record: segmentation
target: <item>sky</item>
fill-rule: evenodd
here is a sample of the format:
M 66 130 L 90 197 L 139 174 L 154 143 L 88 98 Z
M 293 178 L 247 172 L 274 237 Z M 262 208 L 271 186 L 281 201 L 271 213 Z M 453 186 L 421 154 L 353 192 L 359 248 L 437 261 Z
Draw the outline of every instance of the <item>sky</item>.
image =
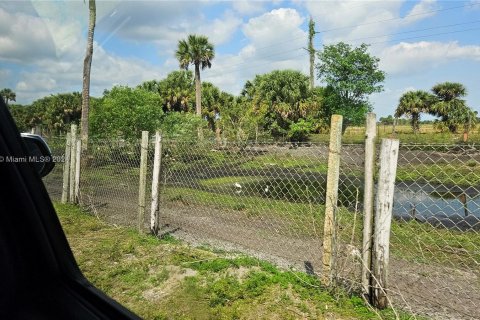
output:
M 377 117 L 393 114 L 401 94 L 411 90 L 430 90 L 435 84 L 446 81 L 463 83 L 467 89 L 467 104 L 480 113 L 480 0 L 452 1 L 425 0 L 415 1 L 373 1 L 361 0 L 315 1 L 285 0 L 263 1 L 97 1 L 97 13 L 91 79 L 91 96 L 101 96 L 104 90 L 116 85 L 136 86 L 144 81 L 164 79 L 169 72 L 180 69 L 175 54 L 178 42 L 193 33 L 206 35 L 215 47 L 215 56 L 211 68 L 202 71 L 202 80 L 211 82 L 224 91 L 239 94 L 245 83 L 256 75 L 279 69 L 293 69 L 308 74 L 307 32 L 310 16 L 314 20 L 316 33 L 314 43 L 316 49 L 342 41 L 358 47 L 361 43 L 370 44 L 369 53 L 380 58 L 379 68 L 387 73 L 383 91 L 369 97 Z M 81 91 L 83 63 L 88 26 L 88 1 L 2 1 L 0 3 L 0 88 L 10 88 L 16 92 L 17 103 L 28 104 L 37 99 L 54 93 Z M 315 85 L 324 85 L 316 78 Z

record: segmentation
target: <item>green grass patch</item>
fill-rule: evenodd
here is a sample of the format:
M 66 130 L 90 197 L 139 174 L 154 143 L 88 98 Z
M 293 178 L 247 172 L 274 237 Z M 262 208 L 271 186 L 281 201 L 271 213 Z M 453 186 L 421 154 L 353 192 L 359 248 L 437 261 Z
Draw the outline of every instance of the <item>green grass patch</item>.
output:
M 199 183 L 204 186 L 209 187 L 230 187 L 234 186 L 235 183 L 245 184 L 246 183 L 259 183 L 265 181 L 265 177 L 245 176 L 227 176 L 223 177 L 215 178 L 199 180 Z
M 425 164 L 406 165 L 402 165 L 397 168 L 397 181 L 414 182 L 427 182 L 435 184 L 440 184 L 464 186 L 476 186 L 480 185 L 480 166 L 475 162 L 470 161 L 465 163 L 456 162 L 437 164 L 423 165 Z
M 479 266 L 480 254 L 477 249 L 480 245 L 480 234 L 473 232 L 464 232 L 434 227 L 428 224 L 415 221 L 404 222 L 393 220 L 391 242 L 393 255 L 404 260 L 428 264 L 445 265 L 467 265 L 471 267 Z M 186 188 L 168 188 L 166 192 L 170 200 L 175 201 L 181 200 L 185 205 L 213 207 L 222 210 L 222 214 L 234 214 L 237 210 L 248 217 L 265 216 L 276 216 L 284 219 L 289 223 L 284 223 L 281 231 L 287 234 L 292 232 L 298 236 L 321 236 L 323 229 L 324 206 L 305 203 L 294 203 L 286 201 L 267 199 L 259 197 L 226 195 Z M 351 211 L 343 207 L 339 207 L 337 214 L 339 228 L 338 237 L 344 243 L 360 244 L 362 237 L 362 215 Z
M 477 268 L 480 261 L 480 253 L 478 249 L 480 246 L 480 233 L 473 231 L 465 232 L 440 228 L 435 228 L 428 224 L 418 222 L 414 220 L 406 222 L 393 221 L 391 232 L 391 251 L 393 255 L 406 260 L 422 263 L 431 264 L 433 263 L 445 266 L 467 266 L 471 268 Z
M 89 280 L 112 297 L 146 319 L 295 319 L 299 317 L 322 319 L 328 317 L 338 319 L 376 319 L 376 314 L 369 310 L 360 298 L 339 293 L 334 297 L 323 289 L 318 279 L 303 273 L 282 271 L 273 265 L 264 261 L 241 255 L 231 258 L 208 250 L 190 247 L 172 238 L 160 239 L 147 235 L 140 234 L 130 229 L 110 226 L 84 212 L 76 206 L 56 204 L 56 209 L 70 244 L 81 269 Z M 379 312 L 383 319 L 395 319 L 391 310 Z M 402 319 L 407 319 L 407 314 L 401 314 Z
M 198 204 L 212 206 L 221 209 L 229 209 L 239 211 L 244 211 L 249 214 L 254 215 L 266 214 L 285 215 L 289 215 L 294 214 L 298 216 L 309 215 L 313 212 L 319 213 L 323 215 L 324 209 L 324 205 L 311 204 L 307 203 L 297 203 L 254 196 L 240 196 L 210 192 L 206 191 L 189 188 L 184 188 L 168 187 L 165 191 L 167 200 L 172 201 L 180 201 L 186 204 Z
M 377 136 L 379 139 L 386 138 L 395 138 L 399 139 L 401 143 L 408 143 L 431 144 L 437 143 L 448 144 L 456 144 L 463 143 L 463 133 L 458 133 L 442 132 L 437 130 L 430 124 L 422 124 L 420 127 L 420 131 L 418 134 L 414 134 L 411 126 L 407 125 L 397 125 L 395 129 L 396 133 L 392 135 L 393 129 L 391 125 L 377 125 Z M 351 144 L 349 143 L 358 144 L 364 143 L 365 135 L 365 127 L 351 127 L 350 125 L 342 136 L 342 143 Z M 329 132 L 309 135 L 309 141 L 316 143 L 329 143 Z M 468 143 L 480 143 L 480 133 L 476 130 L 470 132 L 468 139 Z
M 304 157 L 295 157 L 288 154 L 269 154 L 255 157 L 240 166 L 245 169 L 267 169 L 272 167 L 276 167 L 288 169 L 298 169 L 302 171 L 308 172 L 327 173 L 327 161 L 320 161 L 316 159 L 312 159 Z

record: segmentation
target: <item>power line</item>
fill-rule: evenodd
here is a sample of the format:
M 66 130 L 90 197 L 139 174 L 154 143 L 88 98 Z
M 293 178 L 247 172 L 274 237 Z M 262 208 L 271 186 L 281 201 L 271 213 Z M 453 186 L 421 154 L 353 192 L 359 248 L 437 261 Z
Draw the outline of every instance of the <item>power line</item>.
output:
M 300 48 L 297 48 L 290 50 L 278 52 L 271 54 L 260 56 L 255 57 L 255 59 L 265 59 L 277 56 L 286 54 L 288 53 L 297 51 L 304 48 L 298 47 Z M 240 65 L 248 64 L 248 62 L 239 62 L 241 63 L 232 64 L 225 68 L 220 68 L 220 71 L 225 70 L 236 69 L 237 66 L 242 66 Z
M 435 10 L 427 11 L 403 17 L 392 18 L 388 19 L 375 21 L 366 23 L 347 26 L 335 28 L 327 29 L 315 32 L 316 34 L 329 32 L 343 29 L 354 28 L 365 25 L 385 22 L 404 19 L 408 19 L 410 17 L 429 14 L 431 13 L 447 11 L 467 7 L 471 7 L 475 5 L 474 2 L 473 4 L 469 4 L 458 6 Z M 293 38 L 270 45 L 259 47 L 255 49 L 260 50 L 282 45 L 286 43 L 290 43 L 293 41 L 300 40 L 300 39 L 304 40 L 306 35 L 304 35 L 297 37 Z M 359 7 L 361 6 L 356 6 Z
M 324 30 L 315 33 L 324 33 L 342 29 L 353 28 L 360 26 L 408 18 L 410 17 L 428 14 L 436 12 L 440 12 L 473 6 L 473 4 L 464 5 L 428 11 L 411 15 L 404 17 L 394 18 L 376 21 L 367 23 Z M 457 26 L 476 23 L 480 22 L 480 20 L 473 20 L 475 21 L 445 25 L 407 31 L 381 35 L 344 40 L 347 41 L 354 41 L 368 39 L 372 39 L 395 35 L 411 33 L 417 32 L 437 29 Z M 228 74 L 236 72 L 239 70 L 257 68 L 266 64 L 255 65 L 242 68 L 237 68 L 250 62 L 242 62 L 231 65 L 226 68 L 221 68 L 220 71 L 223 74 Z M 422 38 L 470 31 L 480 29 L 478 28 L 471 28 L 462 30 L 438 33 L 404 38 L 394 40 L 392 41 L 399 41 Z M 262 56 L 254 57 L 257 59 L 267 59 L 275 56 L 279 56 L 305 48 L 301 47 L 295 49 Z M 272 45 L 256 48 L 257 51 L 265 48 L 268 48 L 290 42 L 295 39 L 305 39 L 303 35 L 302 37 L 295 38 Z M 387 43 L 393 40 L 387 40 L 389 41 L 381 41 L 369 43 L 373 45 L 383 43 Z M 305 54 L 300 55 L 291 57 L 294 58 L 304 56 Z
M 254 58 L 260 59 L 263 59 L 268 58 L 279 55 L 281 55 L 292 52 L 297 51 L 303 48 L 301 47 L 297 47 L 297 48 L 285 51 L 283 51 L 267 55 L 263 56 L 258 56 Z M 242 63 L 238 63 L 230 65 L 229 67 L 235 66 L 242 65 L 249 62 L 240 62 Z
M 402 34 L 413 33 L 423 31 L 438 29 L 449 27 L 464 25 L 469 24 L 480 23 L 480 20 L 476 20 L 472 21 L 463 23 L 459 23 L 447 25 L 438 26 L 426 28 L 407 31 L 400 32 L 381 35 L 366 37 L 351 39 L 347 39 L 343 41 L 353 41 L 377 38 Z M 466 29 L 469 30 L 471 29 Z
M 472 31 L 475 30 L 480 30 L 480 27 L 476 28 L 472 28 L 454 31 L 438 33 L 426 35 L 397 39 L 394 41 L 402 41 L 406 40 L 422 38 L 442 35 L 449 34 Z M 234 73 L 240 71 L 238 70 L 243 70 L 255 68 L 259 68 L 268 65 L 263 63 L 261 64 L 257 64 L 249 66 L 242 68 L 237 67 L 224 69 L 220 71 L 222 75 Z M 291 59 L 303 57 L 307 57 L 309 53 L 305 52 L 301 54 L 289 57 Z M 276 56 L 292 52 L 291 49 L 290 51 L 278 53 L 270 56 Z M 387 43 L 391 41 L 391 40 L 387 41 L 382 41 L 371 43 L 373 45 L 383 43 Z M 247 64 L 248 62 L 238 64 L 237 65 Z M 212 78 L 212 76 L 208 76 L 205 78 Z M 295 50 L 303 49 L 305 48 L 298 48 Z
M 476 27 L 478 28 L 473 28 L 460 30 L 447 32 L 439 33 L 432 34 L 419 36 L 403 38 L 401 39 L 397 39 L 385 41 L 369 43 L 372 44 L 387 43 L 393 41 L 400 41 L 414 39 L 428 37 L 442 35 L 458 33 L 463 32 L 471 31 L 476 30 L 480 30 L 480 27 Z
M 242 68 L 237 68 L 229 69 L 228 68 L 226 72 L 222 71 L 220 71 L 221 75 L 230 74 L 237 72 L 240 70 L 252 69 L 253 68 L 259 68 L 273 63 L 271 63 L 265 64 L 267 63 L 263 63 L 259 64 L 256 64 Z M 309 53 L 303 52 L 301 54 L 292 56 L 290 57 L 291 59 L 303 57 L 307 57 Z M 207 79 L 212 78 L 215 76 L 205 76 L 204 80 L 209 80 Z M 276 62 L 281 62 L 286 60 L 281 60 L 283 61 L 278 61 Z
M 472 28 L 453 31 L 446 32 L 436 33 L 425 35 L 409 37 L 391 40 L 368 43 L 372 45 L 384 43 L 388 43 L 392 41 L 400 41 L 438 36 L 442 35 L 458 33 L 466 32 L 480 29 L 480 27 Z M 239 70 L 248 69 L 260 66 L 256 65 L 252 67 L 240 68 L 238 67 L 250 63 L 248 62 L 241 62 L 224 68 L 220 68 L 220 72 L 226 74 L 235 72 Z M 256 58 L 261 59 L 265 59 L 277 56 L 279 56 L 296 51 L 301 50 L 306 50 L 302 47 L 300 48 L 296 48 L 292 50 L 284 51 L 268 55 L 256 57 Z M 380 38 L 386 36 L 407 33 L 405 32 L 401 32 L 399 33 L 367 37 L 366 38 Z M 410 31 L 408 33 L 419 31 L 430 30 L 435 28 L 446 27 L 446 26 L 441 26 Z M 480 22 L 480 20 L 474 21 L 449 25 L 450 26 L 454 26 Z M 364 38 L 355 38 L 357 39 L 348 39 L 344 41 L 354 41 L 366 39 Z M 299 55 L 294 57 L 302 56 L 304 55 Z
M 439 12 L 447 11 L 456 9 L 461 8 L 474 6 L 476 4 L 472 3 L 471 4 L 441 9 L 434 10 L 405 16 L 406 17 L 400 17 L 381 20 L 370 22 L 355 25 L 340 27 L 322 30 L 315 33 L 323 33 L 328 32 L 345 29 L 354 28 L 361 26 L 392 21 L 396 20 L 407 19 L 414 16 L 424 15 L 432 13 Z

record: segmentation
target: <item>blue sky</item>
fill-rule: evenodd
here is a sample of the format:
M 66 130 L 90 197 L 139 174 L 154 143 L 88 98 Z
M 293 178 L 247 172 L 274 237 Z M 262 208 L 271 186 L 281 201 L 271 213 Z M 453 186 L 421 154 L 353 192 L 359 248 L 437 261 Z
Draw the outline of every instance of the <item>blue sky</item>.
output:
M 428 90 L 437 83 L 447 81 L 462 82 L 468 89 L 467 104 L 480 113 L 480 0 L 454 1 L 422 0 L 418 1 L 281 1 L 97 1 L 97 22 L 92 73 L 92 95 L 100 96 L 104 90 L 116 85 L 136 85 L 146 80 L 161 79 L 179 67 L 174 54 L 178 41 L 191 33 L 206 34 L 215 46 L 216 54 L 212 68 L 202 73 L 202 79 L 213 83 L 225 91 L 238 95 L 246 81 L 258 74 L 278 69 L 296 69 L 308 74 L 308 58 L 306 50 L 308 22 L 310 16 L 315 20 L 317 33 L 314 44 L 316 48 L 342 41 L 355 45 L 370 43 L 370 53 L 381 59 L 380 66 L 387 74 L 383 92 L 372 96 L 371 100 L 378 117 L 392 114 L 401 95 L 408 90 L 419 89 Z M 81 90 L 83 59 L 85 50 L 88 19 L 88 5 L 81 1 L 1 1 L 0 6 L 0 88 L 9 87 L 17 93 L 17 103 L 29 103 L 38 98 L 54 93 Z

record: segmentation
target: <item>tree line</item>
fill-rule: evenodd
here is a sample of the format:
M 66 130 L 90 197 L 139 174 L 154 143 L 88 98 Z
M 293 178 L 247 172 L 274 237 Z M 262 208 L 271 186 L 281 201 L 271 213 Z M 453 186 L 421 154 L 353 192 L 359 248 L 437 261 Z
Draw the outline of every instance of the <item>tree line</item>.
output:
M 326 46 L 316 55 L 320 62 L 315 66 L 317 78 L 326 83 L 325 87 L 311 87 L 311 78 L 296 70 L 277 70 L 256 76 L 244 84 L 242 92 L 237 96 L 223 91 L 211 83 L 200 81 L 200 70 L 211 67 L 215 55 L 213 46 L 205 36 L 191 35 L 187 39 L 179 41 L 176 55 L 181 70 L 171 72 L 164 79 L 147 81 L 135 87 L 116 86 L 103 92 L 103 97 L 91 98 L 89 114 L 90 136 L 102 137 L 138 138 L 142 130 L 154 131 L 160 129 L 169 136 L 193 135 L 199 128 L 210 129 L 205 131 L 232 139 L 246 140 L 263 138 L 305 140 L 310 133 L 319 131 L 328 126 L 331 113 L 342 113 L 347 124 L 363 124 L 365 113 L 372 109 L 368 99 L 369 94 L 383 90 L 381 84 L 385 76 L 384 72 L 378 69 L 379 59 L 367 53 L 368 46 L 353 47 L 344 43 Z M 66 132 L 70 123 L 78 123 L 82 107 L 82 97 L 77 93 L 54 94 L 37 100 L 28 106 L 10 105 L 12 112 L 21 130 L 27 130 L 39 125 L 47 135 L 60 134 Z M 188 69 L 190 65 L 194 65 L 194 73 Z
M 445 82 L 434 85 L 430 92 L 419 90 L 408 91 L 401 96 L 399 103 L 395 112 L 395 117 L 407 116 L 410 120 L 410 123 L 415 134 L 419 132 L 419 127 L 421 114 L 429 114 L 439 118 L 434 123 L 435 127 L 455 133 L 462 129 L 467 132 L 475 126 L 478 121 L 477 116 L 477 112 L 468 107 L 465 100 L 461 98 L 466 97 L 467 91 L 464 85 L 460 83 Z
M 379 59 L 369 54 L 367 44 L 354 47 L 342 42 L 326 46 L 316 53 L 318 64 L 310 66 L 316 71 L 316 78 L 323 82 L 325 86 L 313 86 L 312 74 L 308 76 L 296 70 L 275 70 L 269 73 L 256 75 L 253 79 L 246 81 L 240 94 L 234 95 L 223 91 L 210 82 L 201 82 L 200 71 L 211 67 L 215 56 L 214 47 L 205 36 L 191 35 L 179 41 L 175 55 L 179 63 L 180 70 L 170 72 L 164 79 L 146 81 L 134 87 L 118 86 L 105 90 L 101 97 L 89 99 L 89 136 L 100 138 L 118 137 L 128 139 L 138 138 L 143 130 L 153 131 L 161 129 L 165 136 L 195 138 L 200 131 L 212 137 L 240 140 L 270 139 L 300 141 L 308 139 L 308 135 L 327 129 L 332 114 L 344 115 L 344 129 L 349 125 L 363 125 L 366 113 L 373 110 L 368 98 L 373 93 L 382 91 L 385 73 L 379 69 Z M 467 92 L 461 84 L 444 83 L 434 86 L 432 94 L 421 91 L 407 92 L 400 98 L 395 117 L 405 116 L 409 118 L 416 133 L 421 113 L 429 113 L 440 118 L 439 123 L 452 132 L 463 126 L 472 126 L 476 121 L 475 113 L 461 99 Z M 26 106 L 11 104 L 9 107 L 21 130 L 26 131 L 33 127 L 41 127 L 44 134 L 53 135 L 65 133 L 71 123 L 79 124 L 82 113 L 82 94 L 73 92 L 58 94 L 41 98 Z M 6 100 L 15 101 L 15 95 L 11 90 L 5 89 L 0 92 Z M 190 65 L 194 67 L 193 72 L 189 70 Z

